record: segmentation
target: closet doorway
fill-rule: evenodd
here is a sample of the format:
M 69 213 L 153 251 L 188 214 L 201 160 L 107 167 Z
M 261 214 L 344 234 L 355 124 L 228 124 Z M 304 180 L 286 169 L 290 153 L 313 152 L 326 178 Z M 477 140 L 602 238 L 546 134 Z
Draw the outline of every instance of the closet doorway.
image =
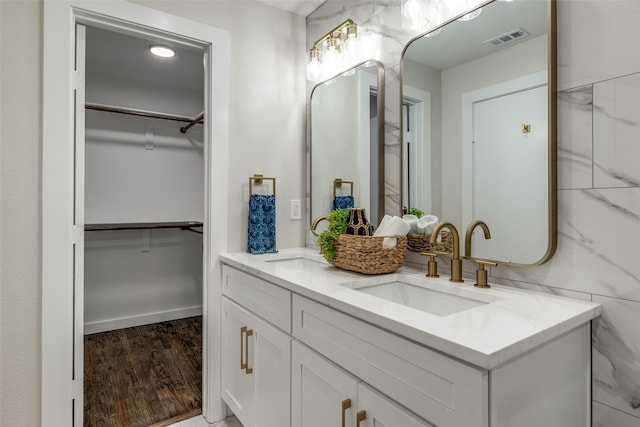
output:
M 130 35 L 92 26 L 77 29 L 85 32 L 84 199 L 84 426 L 162 426 L 200 415 L 202 407 L 203 223 L 204 211 L 204 63 L 202 50 L 187 49 L 165 40 Z M 173 56 L 156 56 L 151 49 L 160 46 Z

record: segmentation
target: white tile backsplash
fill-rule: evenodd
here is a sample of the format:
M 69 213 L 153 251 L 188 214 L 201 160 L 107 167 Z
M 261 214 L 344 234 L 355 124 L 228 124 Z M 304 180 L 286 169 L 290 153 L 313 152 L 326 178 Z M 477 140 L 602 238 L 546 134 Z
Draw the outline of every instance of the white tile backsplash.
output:
M 592 119 L 593 111 L 593 89 L 592 84 L 577 88 L 558 92 L 558 150 L 557 154 L 558 160 L 558 189 L 572 189 L 591 188 L 593 184 L 593 123 Z
M 640 426 L 640 418 L 633 416 L 597 402 L 593 402 L 593 414 L 592 427 L 636 427 Z
M 596 188 L 619 187 L 640 187 L 640 74 L 634 74 L 598 83 L 593 85 L 594 115 L 593 113 L 594 157 L 594 184 Z
M 640 336 L 637 325 L 640 324 L 640 303 L 607 297 L 594 296 L 593 301 L 602 304 L 603 310 L 601 318 L 593 322 L 593 349 L 592 354 L 593 376 L 593 400 L 640 418 Z

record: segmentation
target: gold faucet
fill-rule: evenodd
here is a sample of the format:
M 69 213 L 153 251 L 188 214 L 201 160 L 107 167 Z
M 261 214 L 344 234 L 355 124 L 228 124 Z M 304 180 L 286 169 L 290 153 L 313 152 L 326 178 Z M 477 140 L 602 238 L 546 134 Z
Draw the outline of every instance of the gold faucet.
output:
M 453 234 L 453 251 L 451 263 L 451 276 L 450 281 L 459 283 L 464 281 L 462 278 L 462 260 L 460 259 L 459 244 L 459 235 L 457 230 L 453 224 L 449 222 L 445 221 L 438 223 L 431 234 L 430 241 L 431 244 L 435 244 L 438 235 L 442 228 L 447 228 Z
M 479 220 L 475 220 L 477 221 L 472 222 L 467 229 L 465 237 L 465 257 L 471 257 L 471 240 L 474 229 L 479 225 L 483 230 L 485 239 L 491 239 L 491 235 L 488 227 L 485 222 Z

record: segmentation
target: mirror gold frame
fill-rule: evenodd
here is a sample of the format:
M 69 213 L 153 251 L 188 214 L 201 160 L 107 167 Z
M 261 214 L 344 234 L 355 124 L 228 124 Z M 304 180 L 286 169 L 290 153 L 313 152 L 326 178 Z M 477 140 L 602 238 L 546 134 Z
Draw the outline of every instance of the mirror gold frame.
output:
M 548 180 L 547 192 L 548 202 L 547 220 L 548 224 L 548 237 L 546 250 L 536 262 L 528 263 L 521 263 L 483 257 L 481 258 L 500 263 L 522 267 L 539 265 L 549 260 L 555 252 L 557 244 L 557 118 L 557 29 L 556 0 L 546 0 L 548 37 L 547 48 L 547 61 L 548 107 L 547 111 L 548 129 L 548 154 L 547 158 Z M 463 12 L 424 33 L 412 38 L 405 46 L 402 52 L 400 66 L 400 123 L 403 123 L 404 110 L 403 106 L 404 94 L 404 60 L 406 52 L 413 42 L 424 37 L 428 34 L 438 31 L 456 21 L 464 15 L 493 3 L 499 0 L 489 0 L 475 6 L 470 10 Z M 404 194 L 403 184 L 404 178 L 400 182 L 401 190 L 400 195 Z M 401 164 L 401 178 L 404 177 L 405 172 Z M 401 146 L 404 150 L 403 136 L 401 131 Z M 466 230 L 457 230 L 462 234 Z M 406 202 L 402 200 L 401 207 Z M 440 220 L 447 220 L 447 218 L 440 218 Z
M 316 220 L 324 216 L 328 215 L 331 211 L 323 212 L 314 211 L 314 189 L 315 191 L 315 197 L 321 197 L 318 192 L 317 185 L 314 185 L 314 144 L 318 144 L 318 141 L 314 141 L 313 134 L 314 119 L 313 102 L 313 98 L 324 85 L 331 84 L 334 79 L 339 79 L 362 66 L 370 67 L 375 65 L 376 69 L 375 76 L 377 88 L 376 98 L 377 118 L 376 129 L 377 133 L 376 154 L 376 179 L 377 193 L 375 196 L 375 202 L 377 206 L 376 213 L 371 216 L 379 221 L 385 215 L 385 202 L 384 193 L 385 184 L 384 134 L 384 128 L 385 118 L 384 114 L 385 96 L 385 90 L 384 67 L 381 62 L 374 60 L 365 60 L 340 74 L 317 84 L 311 92 L 309 100 L 309 115 L 308 117 L 309 129 L 308 135 L 309 139 L 309 154 L 308 167 L 309 173 L 308 177 L 309 181 L 309 215 L 311 231 L 314 235 L 318 235 L 319 230 L 315 230 Z M 322 125 L 331 126 L 336 124 L 330 123 Z M 345 176 L 335 177 L 336 178 L 345 178 Z M 316 164 L 315 167 L 321 167 Z M 371 172 L 369 178 L 371 180 Z

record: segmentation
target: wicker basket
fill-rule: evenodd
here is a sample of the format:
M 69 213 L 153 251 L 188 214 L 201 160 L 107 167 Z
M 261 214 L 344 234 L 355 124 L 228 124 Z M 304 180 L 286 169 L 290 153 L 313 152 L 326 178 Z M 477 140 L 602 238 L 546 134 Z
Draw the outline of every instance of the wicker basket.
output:
M 381 274 L 394 272 L 404 264 L 407 242 L 406 236 L 392 236 L 398 240 L 395 248 L 386 248 L 382 246 L 384 237 L 364 236 L 358 236 L 341 234 L 335 242 L 335 257 L 332 264 L 337 267 L 345 270 L 357 272 L 365 274 Z
M 428 243 L 431 235 L 417 234 L 409 234 L 407 237 L 407 245 L 409 249 L 419 252 L 430 252 L 434 251 L 449 252 L 453 252 L 453 236 L 451 232 L 444 230 L 440 231 L 440 241 L 434 244 Z

